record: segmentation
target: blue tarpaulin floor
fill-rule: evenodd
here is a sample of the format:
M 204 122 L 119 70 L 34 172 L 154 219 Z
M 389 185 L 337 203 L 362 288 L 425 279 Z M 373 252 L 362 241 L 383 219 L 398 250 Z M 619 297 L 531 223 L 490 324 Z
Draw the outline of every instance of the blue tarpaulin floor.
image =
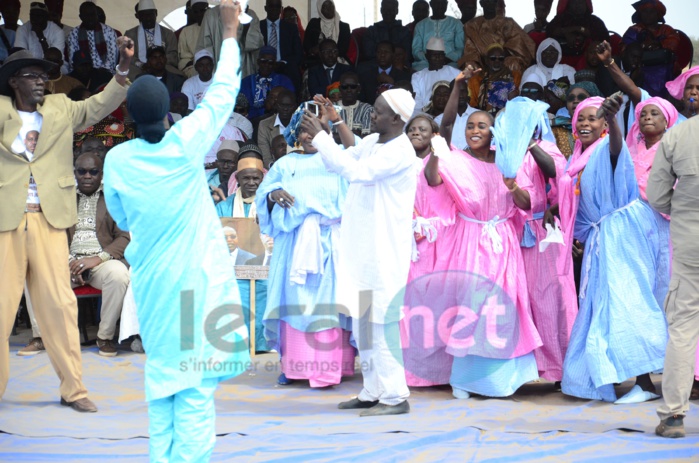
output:
M 694 403 L 685 422 L 688 438 L 673 440 L 654 436 L 656 402 L 634 405 L 615 405 L 571 398 L 553 391 L 553 384 L 545 382 L 527 384 L 511 398 L 454 400 L 448 388 L 413 388 L 410 400 L 412 411 L 407 415 L 359 419 L 358 412 L 337 410 L 336 404 L 358 393 L 362 384 L 359 372 L 336 387 L 313 391 L 303 380 L 285 388 L 275 384 L 279 373 L 276 353 L 256 356 L 252 370 L 221 385 L 217 393 L 217 443 L 212 461 L 229 462 L 316 462 L 339 461 L 367 462 L 444 461 L 582 461 L 613 462 L 646 461 L 699 462 L 699 405 Z M 124 352 L 113 358 L 100 358 L 95 347 L 83 349 L 83 376 L 91 398 L 101 410 L 95 414 L 80 414 L 59 405 L 58 380 L 45 353 L 32 357 L 15 356 L 20 345 L 12 345 L 10 359 L 11 380 L 0 404 L 0 462 L 66 462 L 97 461 L 146 462 L 148 453 L 147 410 L 143 393 L 143 355 Z M 628 382 L 619 387 L 620 394 L 627 391 L 632 384 Z M 654 377 L 658 389 L 660 377 Z

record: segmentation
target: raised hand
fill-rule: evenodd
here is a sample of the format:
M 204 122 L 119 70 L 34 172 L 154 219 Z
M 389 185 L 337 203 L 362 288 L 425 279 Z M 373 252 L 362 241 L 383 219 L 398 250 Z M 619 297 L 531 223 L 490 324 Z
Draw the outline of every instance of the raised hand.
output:
M 304 130 L 313 138 L 319 133 L 323 130 L 322 125 L 318 117 L 317 117 L 308 111 L 304 109 L 304 114 L 302 118 L 301 127 Z
M 120 59 L 120 63 L 124 62 L 130 62 L 130 61 L 134 55 L 134 44 L 133 40 L 126 36 L 122 36 L 117 39 L 117 43 L 119 51 Z
M 605 66 L 610 66 L 613 60 L 612 55 L 612 50 L 610 45 L 606 40 L 597 45 L 596 50 L 595 50 L 598 58 L 603 64 Z
M 224 39 L 237 36 L 237 32 L 239 24 L 239 16 L 241 13 L 241 7 L 239 2 L 232 0 L 221 0 L 220 5 L 220 14 L 223 26 L 224 26 L 224 33 L 223 37 Z

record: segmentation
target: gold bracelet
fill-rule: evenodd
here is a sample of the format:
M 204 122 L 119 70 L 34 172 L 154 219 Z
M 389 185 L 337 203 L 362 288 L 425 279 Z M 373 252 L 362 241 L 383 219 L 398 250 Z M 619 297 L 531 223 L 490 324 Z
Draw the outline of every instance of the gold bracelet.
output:
M 607 68 L 610 66 L 615 63 L 615 61 L 613 57 L 610 62 L 608 63 L 610 64 L 604 64 L 604 67 Z

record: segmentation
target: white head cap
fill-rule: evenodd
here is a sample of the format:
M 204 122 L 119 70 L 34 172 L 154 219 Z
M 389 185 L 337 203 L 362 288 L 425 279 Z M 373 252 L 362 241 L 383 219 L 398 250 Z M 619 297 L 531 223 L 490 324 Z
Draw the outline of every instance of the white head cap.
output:
M 138 11 L 149 10 L 153 10 L 157 9 L 153 0 L 139 0 L 138 5 Z
M 445 47 L 444 40 L 441 38 L 437 37 L 433 37 L 428 40 L 426 47 L 426 50 L 439 51 L 445 52 Z
M 407 122 L 412 115 L 415 107 L 415 101 L 412 96 L 411 93 L 406 90 L 398 88 L 394 88 L 385 91 L 381 94 L 394 112 L 399 115 L 404 122 Z

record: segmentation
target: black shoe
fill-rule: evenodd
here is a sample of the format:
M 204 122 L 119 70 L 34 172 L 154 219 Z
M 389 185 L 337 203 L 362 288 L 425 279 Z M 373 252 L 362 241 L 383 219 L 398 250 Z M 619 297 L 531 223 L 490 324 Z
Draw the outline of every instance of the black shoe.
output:
M 399 404 L 392 406 L 380 403 L 373 407 L 360 413 L 359 417 L 373 416 L 396 415 L 409 413 L 410 409 L 409 402 L 406 400 Z
M 338 404 L 338 409 L 367 409 L 371 408 L 375 406 L 380 402 L 376 401 L 362 401 L 357 398 L 352 399 Z
M 660 424 L 656 427 L 655 431 L 656 435 L 663 437 L 670 438 L 681 438 L 685 437 L 685 431 L 683 423 L 683 415 L 676 415 L 671 417 L 661 420 Z

